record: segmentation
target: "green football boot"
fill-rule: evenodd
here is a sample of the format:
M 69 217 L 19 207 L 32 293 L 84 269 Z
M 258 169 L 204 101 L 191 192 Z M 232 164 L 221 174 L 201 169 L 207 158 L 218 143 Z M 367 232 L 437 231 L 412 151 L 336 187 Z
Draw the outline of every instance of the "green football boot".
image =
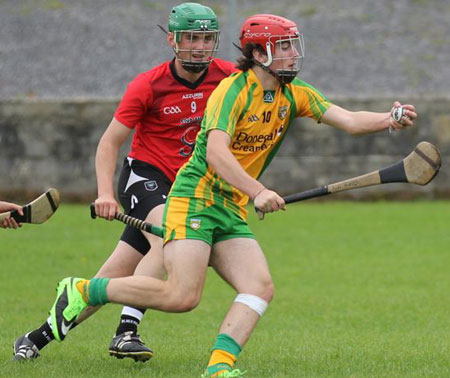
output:
M 57 297 L 53 306 L 50 311 L 50 326 L 56 340 L 61 341 L 65 338 L 68 332 L 75 322 L 76 319 L 87 305 L 83 300 L 81 293 L 77 289 L 76 284 L 85 279 L 79 278 L 69 277 L 60 281 L 57 287 Z
M 243 372 L 238 369 L 229 370 L 223 372 L 218 375 L 215 375 L 218 373 L 210 373 L 207 368 L 204 373 L 204 374 L 201 375 L 201 378 L 231 378 L 242 377 L 247 372 Z

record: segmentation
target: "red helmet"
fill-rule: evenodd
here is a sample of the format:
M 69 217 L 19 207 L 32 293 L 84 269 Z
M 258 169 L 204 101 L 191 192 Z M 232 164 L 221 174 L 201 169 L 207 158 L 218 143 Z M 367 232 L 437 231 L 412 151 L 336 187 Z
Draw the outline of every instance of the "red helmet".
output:
M 283 83 L 288 83 L 292 81 L 299 72 L 304 55 L 303 37 L 299 32 L 297 26 L 294 22 L 283 17 L 269 14 L 260 14 L 249 17 L 245 20 L 242 26 L 240 33 L 241 48 L 244 51 L 247 44 L 252 43 L 261 46 L 267 55 L 267 62 L 257 64 L 261 66 L 269 72 L 273 74 Z M 268 68 L 275 59 L 287 59 L 285 58 L 274 58 L 276 42 L 290 42 L 291 46 L 295 52 L 297 61 L 296 67 L 287 69 L 278 69 L 274 72 Z
M 299 38 L 300 34 L 299 34 L 297 26 L 294 22 L 279 16 L 268 14 L 257 14 L 259 15 L 254 15 L 246 19 L 243 24 L 240 33 L 240 38 L 242 50 L 249 43 L 259 44 L 266 52 L 269 44 L 271 49 L 270 51 L 273 55 L 274 43 L 277 41 L 292 38 Z

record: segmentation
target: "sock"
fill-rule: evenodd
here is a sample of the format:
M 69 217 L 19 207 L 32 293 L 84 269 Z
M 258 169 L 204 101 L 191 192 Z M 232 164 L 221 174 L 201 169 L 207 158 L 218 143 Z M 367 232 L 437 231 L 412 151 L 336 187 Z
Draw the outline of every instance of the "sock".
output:
M 136 334 L 138 326 L 145 312 L 145 309 L 134 308 L 132 307 L 124 306 L 122 312 L 119 325 L 116 331 L 116 335 L 123 334 L 123 333 L 131 331 Z
M 215 343 L 212 349 L 212 353 L 207 369 L 208 373 L 213 376 L 218 375 L 224 371 L 231 370 L 234 365 L 241 350 L 240 346 L 233 338 L 226 334 L 219 334 Z
M 85 303 L 89 303 L 89 292 L 90 280 L 82 280 L 76 283 L 77 290 L 81 293 L 83 300 Z
M 84 302 L 90 306 L 94 306 L 101 305 L 105 304 L 109 302 L 106 289 L 108 284 L 110 280 L 109 278 L 93 278 L 90 280 L 83 280 L 77 283 L 76 286 L 78 290 L 81 294 Z
M 49 322 L 50 318 L 42 324 L 41 327 L 31 332 L 28 336 L 28 337 L 36 346 L 39 350 L 40 350 L 53 340 L 54 340 L 54 336 L 49 324 Z

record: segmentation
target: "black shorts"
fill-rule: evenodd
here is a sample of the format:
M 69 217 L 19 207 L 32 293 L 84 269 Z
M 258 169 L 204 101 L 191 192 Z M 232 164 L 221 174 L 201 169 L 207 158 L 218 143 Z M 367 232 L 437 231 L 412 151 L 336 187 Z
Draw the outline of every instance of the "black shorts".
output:
M 124 213 L 139 219 L 144 220 L 152 209 L 161 204 L 165 204 L 172 182 L 157 168 L 147 163 L 127 157 L 125 158 L 118 183 L 119 200 L 124 209 Z M 144 255 L 150 250 L 150 244 L 141 231 L 133 227 L 127 225 L 121 237 L 121 239 Z

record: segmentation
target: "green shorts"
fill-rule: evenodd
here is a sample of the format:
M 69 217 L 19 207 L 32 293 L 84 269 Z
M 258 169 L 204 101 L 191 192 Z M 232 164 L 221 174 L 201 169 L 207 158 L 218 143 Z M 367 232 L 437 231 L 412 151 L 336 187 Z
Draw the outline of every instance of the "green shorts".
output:
M 171 240 L 190 239 L 202 240 L 211 246 L 218 242 L 235 238 L 255 238 L 247 223 L 237 214 L 231 210 L 215 204 L 211 201 L 203 199 L 180 197 L 173 197 L 169 196 L 166 203 L 163 218 L 164 240 L 164 244 Z

